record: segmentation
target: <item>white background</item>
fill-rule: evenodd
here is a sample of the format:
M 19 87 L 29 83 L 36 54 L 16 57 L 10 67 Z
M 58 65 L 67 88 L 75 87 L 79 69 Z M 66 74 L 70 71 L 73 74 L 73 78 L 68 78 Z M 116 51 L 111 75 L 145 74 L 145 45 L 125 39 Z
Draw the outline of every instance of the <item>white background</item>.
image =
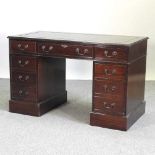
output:
M 49 31 L 64 32 L 96 33 L 105 34 L 134 35 L 132 36 L 147 36 L 150 38 L 148 44 L 147 69 L 146 80 L 155 80 L 155 13 L 155 0 L 42 0 L 24 0 L 26 1 L 18 0 L 1 0 L 0 3 L 0 70 L 0 78 L 9 78 L 9 69 L 8 46 L 8 41 L 6 37 L 9 35 L 13 35 L 18 34 L 41 30 Z M 67 60 L 67 79 L 92 79 L 92 61 Z

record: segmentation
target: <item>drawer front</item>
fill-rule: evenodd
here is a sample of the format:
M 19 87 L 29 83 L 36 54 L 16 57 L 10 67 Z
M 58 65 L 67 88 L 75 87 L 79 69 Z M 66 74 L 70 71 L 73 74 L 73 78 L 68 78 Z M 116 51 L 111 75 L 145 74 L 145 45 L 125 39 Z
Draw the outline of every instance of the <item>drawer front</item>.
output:
M 61 46 L 59 44 L 53 43 L 43 42 L 39 42 L 37 45 L 38 49 L 38 53 L 44 55 L 64 55 L 64 51 L 62 51 Z
M 105 47 L 95 47 L 95 59 L 100 60 L 104 59 L 107 60 L 118 60 L 127 61 L 128 59 L 128 52 L 127 48 L 116 48 L 118 47 L 114 48 L 109 47 L 103 46 Z
M 34 86 L 30 87 L 22 85 L 19 85 L 15 84 L 17 85 L 12 84 L 11 89 L 11 98 L 17 100 L 30 101 L 34 102 L 32 101 L 36 101 L 36 96 L 37 98 L 36 91 L 36 87 Z
M 125 76 L 127 72 L 127 66 L 125 65 L 118 65 L 118 64 L 116 65 L 112 63 L 103 63 L 105 64 L 99 63 L 94 63 L 94 74 L 95 78 L 101 78 L 107 80 L 113 79 L 112 80 L 116 79 L 120 80 L 125 79 Z
M 23 84 L 28 84 L 35 85 L 36 83 L 36 74 L 27 72 L 28 73 L 24 72 L 18 71 L 20 72 L 16 71 L 12 71 L 11 75 L 11 79 L 12 83 Z
M 39 43 L 38 44 L 38 51 L 40 54 L 47 55 L 56 55 L 58 56 L 79 57 L 93 58 L 93 47 L 91 46 L 74 45 L 68 44 L 62 44 L 64 43 L 60 44 L 52 43 L 41 42 Z
M 17 52 L 27 52 L 36 53 L 36 42 L 34 41 L 30 41 L 16 40 L 11 40 L 10 43 L 10 51 L 14 53 Z
M 94 97 L 93 105 L 93 109 L 94 111 L 104 113 L 116 115 L 124 115 L 125 113 L 125 103 L 122 101 L 118 101 L 114 99 L 106 99 L 99 97 Z
M 90 46 L 79 46 L 73 45 L 69 47 L 68 46 L 68 50 L 66 47 L 66 52 L 65 52 L 67 56 L 79 57 L 83 58 L 82 57 L 86 58 L 84 57 L 93 58 L 93 48 Z
M 10 61 L 11 61 L 11 65 L 12 69 L 15 69 L 27 71 L 36 71 L 37 67 L 37 59 L 36 57 L 22 56 L 18 56 L 12 55 Z
M 98 79 L 94 80 L 94 95 L 98 96 L 102 96 L 102 97 L 110 95 L 111 98 L 111 95 L 115 95 L 119 96 L 117 95 L 124 97 L 125 87 L 125 83 L 124 83 L 120 81 L 114 81 L 100 80 L 96 80 Z

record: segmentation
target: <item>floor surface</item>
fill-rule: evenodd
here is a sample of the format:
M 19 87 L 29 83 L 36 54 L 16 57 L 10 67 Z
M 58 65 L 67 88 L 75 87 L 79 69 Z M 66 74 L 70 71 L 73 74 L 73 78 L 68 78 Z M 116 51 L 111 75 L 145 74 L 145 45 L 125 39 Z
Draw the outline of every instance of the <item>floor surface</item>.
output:
M 155 86 L 155 82 L 146 82 L 146 91 L 145 95 L 146 103 L 146 113 L 126 132 L 103 128 L 90 126 L 89 123 L 89 113 L 91 110 L 91 106 L 92 90 L 91 81 L 67 81 L 68 99 L 68 103 L 63 105 L 58 108 L 51 111 L 40 117 L 35 117 L 12 113 L 8 112 L 9 88 L 9 79 L 0 79 L 0 155 L 155 155 Z

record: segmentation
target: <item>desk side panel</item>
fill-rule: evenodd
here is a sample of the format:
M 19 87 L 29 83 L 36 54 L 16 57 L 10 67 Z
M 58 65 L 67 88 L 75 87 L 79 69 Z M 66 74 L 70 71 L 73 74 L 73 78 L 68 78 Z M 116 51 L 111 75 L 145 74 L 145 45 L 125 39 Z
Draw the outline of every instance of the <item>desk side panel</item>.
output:
M 131 63 L 129 63 L 128 68 L 128 74 L 127 91 L 127 114 L 136 109 L 140 104 L 144 103 L 145 84 L 146 64 L 147 44 L 147 39 L 137 42 L 130 47 L 130 51 L 129 60 Z
M 40 57 L 38 63 L 38 97 L 39 101 L 48 100 L 46 99 L 50 98 L 54 96 L 58 96 L 60 94 L 64 93 L 66 90 L 66 59 L 64 58 L 54 58 Z

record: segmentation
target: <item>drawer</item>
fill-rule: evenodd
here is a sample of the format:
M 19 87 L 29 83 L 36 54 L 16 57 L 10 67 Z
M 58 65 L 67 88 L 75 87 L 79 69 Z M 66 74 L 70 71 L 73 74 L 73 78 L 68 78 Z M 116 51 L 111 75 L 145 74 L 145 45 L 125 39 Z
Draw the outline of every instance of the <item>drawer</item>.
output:
M 25 52 L 36 53 L 36 42 L 34 41 L 30 41 L 16 40 L 11 40 L 10 43 L 10 50 L 12 53 L 19 52 Z
M 112 79 L 112 80 L 116 79 L 121 80 L 121 79 L 125 79 L 125 76 L 127 72 L 127 67 L 126 65 L 122 65 L 110 63 L 94 63 L 94 74 L 95 78 L 102 78 L 106 80 L 109 79 L 109 80 Z
M 74 45 L 71 46 L 67 48 L 69 49 L 66 48 L 66 52 L 65 52 L 67 56 L 75 57 L 88 58 L 93 58 L 93 47 L 89 46 Z
M 123 96 L 124 98 L 125 90 L 125 83 L 124 83 L 121 81 L 116 81 L 100 80 L 96 79 L 95 81 L 94 79 L 94 95 L 101 96 L 116 95 Z
M 102 47 L 95 47 L 95 59 L 100 60 L 104 59 L 107 60 L 118 60 L 127 61 L 128 59 L 128 49 L 126 48 L 121 47 L 123 48 L 114 47 L 116 48 L 112 47 L 104 46 Z
M 11 74 L 11 79 L 12 83 L 23 84 L 28 84 L 35 85 L 37 81 L 36 80 L 36 74 L 27 72 L 26 74 L 26 72 L 18 71 L 12 71 Z
M 37 67 L 37 59 L 36 57 L 22 56 L 12 55 L 10 59 L 10 61 L 12 69 L 14 69 L 26 71 L 36 71 Z
M 36 87 L 34 86 L 29 87 L 27 86 L 21 85 L 17 84 L 19 85 L 12 84 L 11 87 L 11 98 L 17 100 L 30 101 L 34 102 L 32 101 L 36 101 L 37 97 L 36 99 L 37 95 L 35 94 L 37 94 Z
M 125 113 L 125 103 L 123 101 L 119 101 L 112 99 L 106 99 L 99 97 L 94 97 L 93 106 L 93 110 L 97 112 L 110 114 L 117 115 L 124 115 Z
M 45 55 L 53 55 L 73 57 L 84 57 L 93 58 L 93 47 L 91 46 L 78 45 L 66 44 L 59 44 L 53 43 L 42 42 L 38 43 L 38 52 Z
M 38 52 L 39 54 L 48 55 L 64 55 L 64 51 L 62 51 L 62 47 L 58 44 L 50 42 L 40 42 L 37 44 Z

